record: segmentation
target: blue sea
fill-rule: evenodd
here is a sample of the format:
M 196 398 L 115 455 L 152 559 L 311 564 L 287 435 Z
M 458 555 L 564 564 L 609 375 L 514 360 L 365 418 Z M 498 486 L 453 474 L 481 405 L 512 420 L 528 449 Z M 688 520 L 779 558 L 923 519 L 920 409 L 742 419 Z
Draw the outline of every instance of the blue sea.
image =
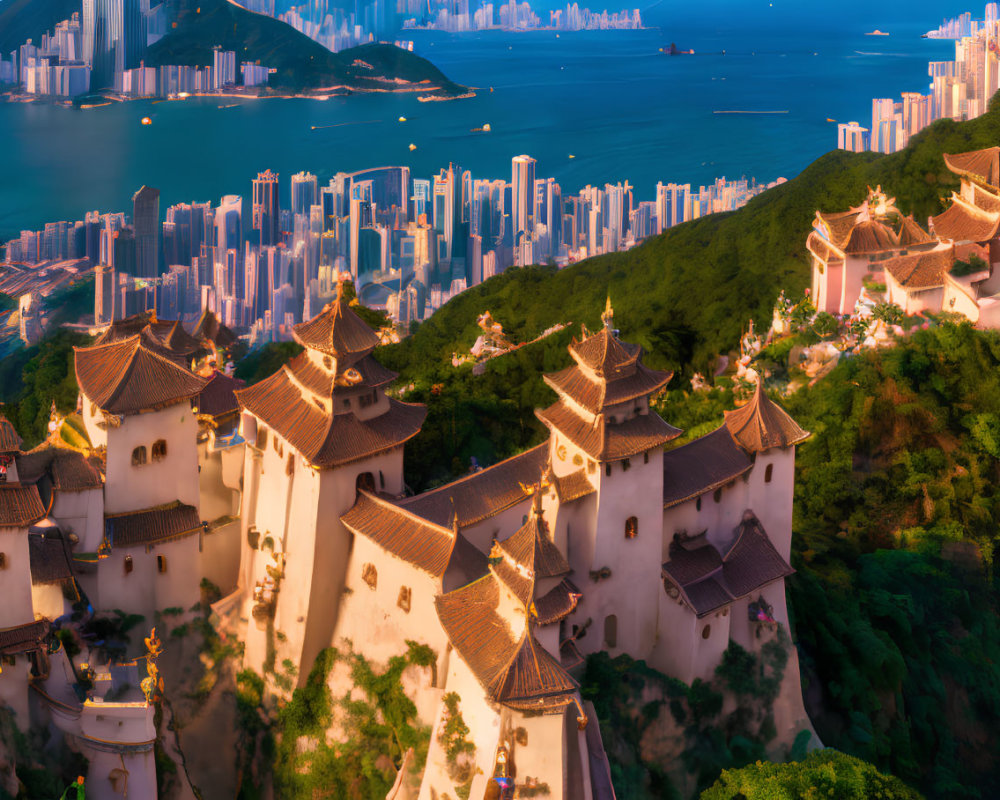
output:
M 878 13 L 859 3 L 847 4 L 848 14 L 825 5 L 823 15 L 761 3 L 706 2 L 680 13 L 665 2 L 645 11 L 645 19 L 661 27 L 640 31 L 449 34 L 415 31 L 416 48 L 454 80 L 478 88 L 475 99 L 420 104 L 413 95 L 361 95 L 324 101 L 285 99 L 237 102 L 229 99 L 126 103 L 81 111 L 43 104 L 0 104 L 0 239 L 61 219 L 80 219 L 86 210 L 128 210 L 132 193 L 144 183 L 161 189 L 161 204 L 213 200 L 229 192 L 250 196 L 250 180 L 267 167 L 281 173 L 286 193 L 289 174 L 309 169 L 325 180 L 336 172 L 386 165 L 408 164 L 414 177 L 429 177 L 452 161 L 480 177 L 510 177 L 510 157 L 525 152 L 538 159 L 537 176 L 553 176 L 571 193 L 587 185 L 629 180 L 639 199 L 653 199 L 657 180 L 705 184 L 718 177 L 790 178 L 836 144 L 836 120 L 870 123 L 872 97 L 928 90 L 927 61 L 953 58 L 953 42 L 921 39 L 920 34 L 961 9 L 922 2 L 882 4 Z M 672 42 L 697 54 L 670 58 L 660 52 Z M 888 37 L 864 36 L 877 25 Z M 471 132 L 489 122 L 491 133 Z

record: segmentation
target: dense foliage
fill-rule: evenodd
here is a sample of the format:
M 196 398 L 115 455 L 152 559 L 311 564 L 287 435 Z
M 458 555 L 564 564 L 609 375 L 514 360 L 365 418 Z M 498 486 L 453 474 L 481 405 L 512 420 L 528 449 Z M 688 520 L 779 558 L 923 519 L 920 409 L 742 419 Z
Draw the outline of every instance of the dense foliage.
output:
M 716 784 L 701 794 L 701 800 L 808 800 L 812 798 L 836 798 L 840 800 L 867 800 L 872 797 L 887 800 L 920 800 L 920 795 L 897 778 L 881 774 L 870 764 L 830 749 L 812 752 L 803 761 L 780 764 L 758 762 L 739 769 L 724 771 Z
M 212 48 L 217 45 L 236 52 L 237 62 L 249 61 L 277 69 L 269 83 L 274 88 L 296 90 L 338 85 L 363 87 L 379 77 L 396 78 L 417 82 L 424 80 L 449 92 L 462 92 L 464 88 L 452 83 L 431 63 L 419 56 L 390 44 L 372 43 L 334 53 L 280 20 L 254 13 L 226 0 L 171 0 L 169 6 L 177 25 L 168 35 L 150 47 L 146 57 L 146 65 L 182 64 L 204 66 L 213 64 Z M 370 69 L 355 65 L 356 60 L 362 60 Z

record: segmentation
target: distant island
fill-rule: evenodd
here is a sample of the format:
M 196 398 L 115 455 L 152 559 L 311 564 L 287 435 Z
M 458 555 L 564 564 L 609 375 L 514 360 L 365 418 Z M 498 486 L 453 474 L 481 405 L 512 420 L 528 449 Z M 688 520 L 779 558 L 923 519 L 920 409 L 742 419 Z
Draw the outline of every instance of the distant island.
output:
M 469 89 L 452 81 L 426 59 L 391 44 L 373 43 L 347 49 L 334 53 L 280 20 L 252 12 L 225 0 L 175 0 L 170 13 L 176 25 L 165 37 L 148 48 L 146 66 L 180 65 L 203 66 L 212 64 L 214 47 L 235 51 L 238 62 L 253 62 L 275 69 L 263 93 L 361 91 L 427 91 L 439 96 L 452 97 L 467 94 Z

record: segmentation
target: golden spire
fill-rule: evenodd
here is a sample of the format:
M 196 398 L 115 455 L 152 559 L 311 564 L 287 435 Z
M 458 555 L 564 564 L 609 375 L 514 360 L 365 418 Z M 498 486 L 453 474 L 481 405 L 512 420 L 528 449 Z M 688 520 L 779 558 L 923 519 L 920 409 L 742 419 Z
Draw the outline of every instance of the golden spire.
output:
M 337 280 L 336 295 L 336 299 L 338 303 L 343 297 L 343 283 L 344 285 L 343 273 L 338 272 Z
M 608 294 L 605 309 L 601 316 L 601 318 L 605 328 L 611 328 L 613 324 L 613 318 L 614 314 L 610 298 Z

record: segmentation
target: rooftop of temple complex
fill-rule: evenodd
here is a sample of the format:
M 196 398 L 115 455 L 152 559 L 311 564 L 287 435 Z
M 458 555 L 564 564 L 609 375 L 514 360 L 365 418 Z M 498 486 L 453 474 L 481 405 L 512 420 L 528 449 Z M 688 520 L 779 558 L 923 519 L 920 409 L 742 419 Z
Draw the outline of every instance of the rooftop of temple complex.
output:
M 245 381 L 227 375 L 214 369 L 196 400 L 196 406 L 199 414 L 205 415 L 217 418 L 236 413 L 239 409 L 239 404 L 236 398 L 235 391 L 245 387 Z
M 832 213 L 817 211 L 813 225 L 814 229 L 807 241 L 807 247 L 820 258 L 825 261 L 845 255 L 862 256 L 933 244 L 935 239 L 910 216 L 903 216 L 895 206 L 893 198 L 889 198 L 878 188 L 869 190 L 869 196 L 860 206 L 844 212 Z
M 348 362 L 352 362 L 369 353 L 381 342 L 377 333 L 350 309 L 349 302 L 343 295 L 342 284 L 338 283 L 338 297 L 325 307 L 321 313 L 312 319 L 294 326 L 293 333 L 294 339 L 304 346 Z
M 540 491 L 536 491 L 534 506 L 525 523 L 513 535 L 502 541 L 495 542 L 490 555 L 490 567 L 496 575 L 526 607 L 534 600 L 536 582 L 540 579 L 567 576 L 571 568 L 562 553 L 549 536 L 540 505 Z
M 66 541 L 60 536 L 48 534 L 30 533 L 28 537 L 31 580 L 34 585 L 41 585 L 53 583 L 69 583 L 73 581 L 73 576 Z
M 746 597 L 774 581 L 795 572 L 775 549 L 756 517 L 749 511 L 736 529 L 734 541 L 724 553 L 720 553 L 707 539 L 704 534 L 685 540 L 675 539 L 670 545 L 668 561 L 663 564 L 663 576 L 677 587 L 687 605 L 700 617 L 704 616 L 742 597 Z
M 151 312 L 145 312 L 112 322 L 95 341 L 95 345 L 104 345 L 122 341 L 138 335 L 148 349 L 182 366 L 186 365 L 194 354 L 203 348 L 203 343 L 187 332 L 178 320 L 158 320 Z
M 682 435 L 682 431 L 668 424 L 654 412 L 633 416 L 622 422 L 614 422 L 607 419 L 606 415 L 600 414 L 592 424 L 582 418 L 561 399 L 548 408 L 536 411 L 538 418 L 551 429 L 558 431 L 591 457 L 599 461 L 611 461 L 623 459 L 661 446 Z
M 774 447 L 788 447 L 804 441 L 810 434 L 799 426 L 790 416 L 767 396 L 763 389 L 762 383 L 758 382 L 757 386 L 749 402 L 735 410 L 725 412 L 725 425 L 738 444 L 749 453 L 763 452 Z
M 86 456 L 80 451 L 50 443 L 46 443 L 31 451 L 17 455 L 18 474 L 22 483 L 36 483 L 44 477 L 48 477 L 57 491 L 72 492 L 101 488 L 104 482 L 104 462 L 97 456 Z
M 17 483 L 2 483 L 0 487 L 0 528 L 20 528 L 27 527 L 43 518 L 46 512 L 36 486 Z
M 4 416 L 0 413 L 0 453 L 9 453 L 19 451 L 22 441 L 12 423 Z
M 114 548 L 165 542 L 193 534 L 203 530 L 196 507 L 175 502 L 148 509 L 117 514 L 105 514 L 105 530 L 109 545 Z
M 115 414 L 136 414 L 142 411 L 153 410 L 189 400 L 201 392 L 207 382 L 185 368 L 147 348 L 139 334 L 103 345 L 74 349 L 76 378 L 82 393 L 103 411 Z
M 1000 229 L 1000 209 L 988 210 L 977 205 L 966 201 L 958 194 L 953 194 L 951 204 L 945 211 L 931 218 L 931 227 L 936 236 L 955 242 L 985 242 L 995 237 Z
M 43 645 L 44 640 L 49 636 L 50 622 L 44 618 L 28 623 L 0 630 L 0 655 L 14 655 L 40 649 Z
M 901 286 L 911 289 L 928 289 L 943 286 L 946 275 L 954 263 L 955 257 L 953 248 L 936 250 L 893 257 L 883 262 L 883 267 Z
M 725 423 L 715 431 L 665 453 L 663 459 L 664 476 L 663 487 L 665 509 L 716 489 L 745 474 L 753 467 L 753 462 L 744 450 L 739 446 Z
M 996 146 L 985 149 L 956 154 L 943 154 L 945 164 L 950 171 L 962 177 L 967 177 L 993 187 L 1000 187 L 1000 147 Z

